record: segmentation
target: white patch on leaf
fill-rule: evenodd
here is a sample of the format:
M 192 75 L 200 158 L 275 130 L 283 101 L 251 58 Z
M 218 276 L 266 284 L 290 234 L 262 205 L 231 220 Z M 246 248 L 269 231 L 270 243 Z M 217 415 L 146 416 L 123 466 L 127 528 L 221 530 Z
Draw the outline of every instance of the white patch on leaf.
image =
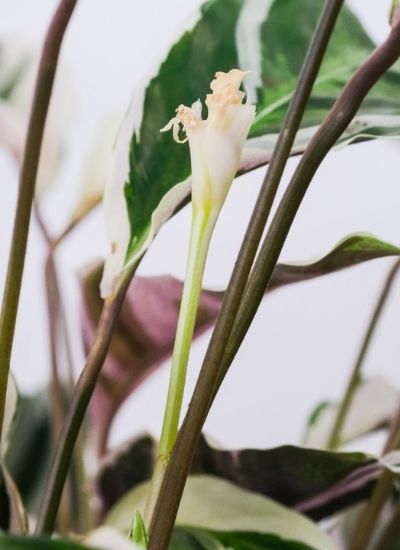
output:
M 178 525 L 225 531 L 253 531 L 276 535 L 285 539 L 295 540 L 308 545 L 317 550 L 334 550 L 335 546 L 328 536 L 313 522 L 304 516 L 266 497 L 251 492 L 238 487 L 232 483 L 212 476 L 202 475 L 194 475 L 188 477 L 176 522 Z M 106 524 L 118 529 L 123 532 L 128 532 L 132 519 L 132 510 L 139 510 L 142 514 L 147 501 L 150 484 L 146 481 L 124 495 L 113 508 L 106 519 Z
M 270 9 L 274 0 L 246 0 L 241 10 L 237 23 L 235 33 L 235 41 L 238 51 L 239 66 L 250 71 L 249 77 L 246 81 L 246 91 L 249 95 L 249 99 L 254 104 L 257 100 L 257 88 L 263 87 L 262 76 L 262 49 L 260 48 L 261 38 L 261 27 L 266 20 Z

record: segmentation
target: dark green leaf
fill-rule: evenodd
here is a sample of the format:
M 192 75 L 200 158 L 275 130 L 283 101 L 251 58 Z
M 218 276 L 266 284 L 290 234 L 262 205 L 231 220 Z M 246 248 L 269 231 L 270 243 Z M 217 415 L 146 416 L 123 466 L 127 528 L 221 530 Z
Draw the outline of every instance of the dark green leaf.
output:
M 293 540 L 283 539 L 273 535 L 254 532 L 235 532 L 213 531 L 182 527 L 174 530 L 169 550 L 216 550 L 224 548 L 232 550 L 312 550 L 312 547 Z
M 213 447 L 202 437 L 196 452 L 192 467 L 192 473 L 212 475 L 219 478 L 226 479 L 243 488 L 269 497 L 280 503 L 293 508 L 299 507 L 310 516 L 318 519 L 331 514 L 363 498 L 382 468 L 375 459 L 361 453 L 338 453 L 292 446 L 285 446 L 269 449 L 222 450 Z M 156 442 L 147 436 L 121 447 L 107 458 L 99 472 L 96 483 L 98 492 L 105 512 L 112 507 L 127 491 L 151 477 L 156 449 Z M 353 485 L 352 480 L 357 477 L 357 483 Z
M 3 550 L 81 550 L 88 549 L 88 547 L 69 541 L 59 539 L 55 540 L 48 538 L 22 537 L 17 537 L 1 536 L 0 534 L 0 549 Z
M 0 468 L 0 529 L 7 530 L 9 526 L 10 520 L 10 503 L 7 491 L 5 480 L 2 472 Z
M 17 412 L 10 436 L 10 443 L 6 457 L 7 467 L 19 490 L 28 509 L 32 513 L 36 512 L 46 478 L 51 454 L 51 434 L 49 400 L 49 392 L 45 390 L 33 396 L 20 395 Z

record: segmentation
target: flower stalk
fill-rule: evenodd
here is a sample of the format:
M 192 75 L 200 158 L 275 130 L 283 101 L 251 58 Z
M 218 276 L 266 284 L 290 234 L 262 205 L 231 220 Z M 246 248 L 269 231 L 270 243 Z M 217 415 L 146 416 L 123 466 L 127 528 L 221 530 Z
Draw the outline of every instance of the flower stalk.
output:
M 194 331 L 206 260 L 212 235 L 218 214 L 215 210 L 194 208 L 193 213 L 188 258 L 184 285 L 175 341 L 166 403 L 157 457 L 152 480 L 150 494 L 146 509 L 145 520 L 149 524 L 163 478 L 177 435 L 183 399 L 189 355 Z
M 393 471 L 385 468 L 380 475 L 370 496 L 368 501 L 362 509 L 353 530 L 352 537 L 350 540 L 348 550 L 363 550 L 367 547 L 385 505 L 390 498 L 393 492 L 396 475 Z M 382 454 L 386 454 L 396 449 L 399 449 L 400 443 L 400 407 L 396 413 L 391 423 L 387 439 Z
M 173 130 L 173 136 L 176 142 L 181 143 L 189 141 L 192 171 L 192 223 L 185 279 L 173 353 L 169 384 L 157 459 L 155 465 L 145 517 L 146 523 L 150 523 L 153 511 L 164 476 L 177 436 L 186 379 L 187 368 L 196 319 L 204 272 L 211 238 L 220 212 L 239 165 L 242 149 L 255 114 L 255 108 L 249 104 L 243 104 L 244 94 L 239 88 L 246 73 L 237 69 L 233 69 L 227 73 L 217 72 L 210 86 L 213 93 L 207 95 L 208 117 L 204 121 L 201 117 L 201 104 L 199 100 L 193 104 L 191 108 L 181 105 L 176 109 L 176 115 L 161 131 Z M 186 133 L 185 139 L 181 139 L 179 134 L 181 123 Z
M 188 259 L 178 323 L 172 361 L 171 372 L 165 412 L 159 446 L 159 456 L 167 460 L 172 450 L 177 434 L 185 383 L 188 360 L 195 324 L 207 255 L 211 238 L 215 225 L 217 214 L 214 210 L 200 209 L 194 209 L 193 214 Z

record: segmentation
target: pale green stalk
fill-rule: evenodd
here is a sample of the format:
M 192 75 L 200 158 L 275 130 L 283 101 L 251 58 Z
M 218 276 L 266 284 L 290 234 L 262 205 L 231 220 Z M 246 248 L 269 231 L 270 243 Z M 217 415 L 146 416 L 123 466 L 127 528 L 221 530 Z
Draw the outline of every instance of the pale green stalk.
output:
M 193 336 L 207 255 L 211 238 L 218 214 L 218 210 L 208 206 L 193 206 L 193 212 L 189 248 L 184 285 L 174 346 L 167 398 L 166 403 L 157 459 L 155 464 L 150 494 L 145 515 L 146 524 L 149 525 L 152 513 L 164 475 L 177 435 L 182 405 L 190 349 Z

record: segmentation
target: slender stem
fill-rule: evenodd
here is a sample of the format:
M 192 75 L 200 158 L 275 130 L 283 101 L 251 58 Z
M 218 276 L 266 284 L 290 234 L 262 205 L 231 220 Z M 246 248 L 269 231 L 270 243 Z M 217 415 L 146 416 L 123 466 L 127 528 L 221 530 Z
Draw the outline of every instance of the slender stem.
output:
M 3 422 L 5 399 L 19 298 L 21 286 L 34 192 L 43 134 L 62 40 L 69 21 L 78 0 L 61 0 L 52 20 L 45 39 L 38 71 L 32 106 L 27 134 L 20 178 L 20 182 L 11 248 L 0 319 L 0 439 Z
M 48 533 L 52 531 L 66 477 L 68 472 L 74 447 L 91 397 L 108 351 L 114 327 L 118 317 L 125 295 L 138 264 L 137 264 L 124 271 L 114 294 L 109 298 L 105 300 L 92 346 L 74 391 L 71 402 L 53 459 L 39 512 L 36 528 L 36 534 Z
M 42 236 L 48 247 L 52 246 L 53 240 L 43 216 L 38 200 L 34 198 L 33 205 L 33 213 L 35 217 L 36 222 L 42 234 Z
M 48 251 L 44 269 L 44 275 L 45 281 L 48 325 L 50 338 L 51 377 L 52 427 L 52 439 L 54 447 L 61 432 L 67 408 L 66 389 L 65 381 L 61 377 L 58 353 L 60 328 L 65 339 L 65 345 L 68 346 L 66 331 L 61 304 L 61 297 L 58 276 L 54 256 L 54 241 L 43 217 L 38 200 L 33 201 L 33 211 L 38 226 L 47 245 Z M 73 519 L 81 517 L 73 497 L 80 491 L 78 486 L 73 466 L 61 499 L 57 520 L 57 528 L 60 533 L 67 533 L 73 526 L 76 532 L 77 523 L 73 524 Z
M 384 455 L 395 449 L 399 448 L 400 438 L 400 406 L 394 415 L 390 424 L 388 435 L 382 450 L 382 455 Z
M 149 550 L 166 550 L 189 469 L 202 427 L 214 397 L 255 315 L 299 206 L 318 167 L 329 151 L 353 118 L 366 94 L 385 72 L 400 56 L 400 24 L 396 24 L 384 44 L 375 50 L 372 54 L 354 74 L 342 92 L 322 124 L 310 142 L 301 160 L 280 203 L 264 241 L 252 272 L 242 301 L 236 315 L 234 326 L 228 340 L 224 339 L 225 351 L 220 362 L 205 360 L 186 416 L 179 434 L 159 496 L 150 533 Z
M 364 550 L 368 545 L 383 507 L 390 497 L 393 491 L 393 483 L 396 477 L 395 473 L 388 469 L 384 469 L 379 478 L 367 503 L 361 512 L 358 520 L 355 525 L 353 532 L 353 537 L 350 542 L 348 550 Z M 388 437 L 383 452 L 385 454 L 395 449 L 399 448 L 400 442 L 400 408 L 399 408 L 392 422 Z
M 55 256 L 56 249 L 79 223 L 92 211 L 96 204 L 91 205 L 90 209 L 83 211 L 70 222 L 55 239 L 48 229 L 37 200 L 33 200 L 33 208 L 37 223 L 48 248 L 45 270 L 46 293 L 50 339 L 50 347 L 52 382 L 51 382 L 53 441 L 56 442 L 60 434 L 67 409 L 67 396 L 72 393 L 74 382 L 71 347 L 60 289 Z M 84 488 L 85 471 L 82 453 L 83 453 L 82 433 L 77 441 L 71 462 L 70 473 L 60 502 L 57 520 L 57 527 L 60 532 L 66 532 L 72 528 L 77 532 L 86 532 L 91 524 L 90 510 L 84 495 Z M 67 372 L 62 378 L 60 373 L 58 355 L 59 335 L 63 338 L 65 349 Z
M 197 209 L 193 209 L 193 215 L 188 258 L 183 291 L 173 352 L 171 371 L 164 417 L 159 446 L 159 455 L 165 460 L 172 451 L 176 438 L 181 410 L 186 376 L 187 367 L 198 307 L 202 283 L 209 246 L 216 219 L 216 214 L 208 209 Z
M 356 391 L 361 377 L 361 371 L 374 334 L 394 281 L 400 267 L 400 260 L 398 260 L 390 270 L 386 279 L 375 306 L 366 333 L 364 337 L 356 360 L 345 391 L 337 413 L 333 427 L 327 443 L 327 448 L 333 450 L 339 447 L 340 443 L 341 434 Z
M 400 509 L 396 506 L 391 518 L 386 526 L 382 535 L 376 546 L 376 550 L 389 550 L 395 548 L 395 543 L 397 543 L 400 538 Z
M 52 427 L 52 445 L 54 450 L 61 432 L 67 408 L 67 397 L 61 376 L 58 351 L 58 340 L 60 325 L 60 300 L 61 298 L 58 285 L 58 279 L 53 255 L 50 249 L 45 265 L 46 298 L 48 315 L 48 325 L 50 340 L 51 372 L 51 381 L 50 388 L 52 411 L 51 419 Z M 60 505 L 57 520 L 57 530 L 61 533 L 67 533 L 72 527 L 72 520 L 75 510 L 72 499 L 73 487 L 72 488 L 73 477 L 69 476 L 67 484 L 65 486 Z
M 52 373 L 51 380 L 53 403 L 53 419 L 55 440 L 59 435 L 63 421 L 66 405 L 59 368 L 57 344 L 60 320 L 59 318 L 60 298 L 60 294 L 58 284 L 58 279 L 52 253 L 50 251 L 45 264 L 45 272 L 46 292 L 50 341 L 51 367 Z
M 176 439 L 181 411 L 189 356 L 197 313 L 205 266 L 211 238 L 218 214 L 219 213 L 208 207 L 193 207 L 192 224 L 184 286 L 180 308 L 176 336 L 174 346 L 168 392 L 157 458 L 152 479 L 150 495 L 147 504 L 145 516 L 146 523 L 149 524 L 166 468 Z
M 348 547 L 348 550 L 365 550 L 368 546 L 378 518 L 385 503 L 393 490 L 393 483 L 395 476 L 395 474 L 389 470 L 385 469 L 380 476 L 376 484 L 367 506 L 362 510 L 359 522 L 356 523 L 354 530 L 354 536 Z M 364 529 L 361 532 L 360 528 Z
M 91 210 L 88 210 L 63 230 L 57 238 L 53 238 L 42 215 L 38 202 L 34 200 L 33 206 L 37 223 L 48 248 L 47 256 L 45 264 L 45 276 L 50 342 L 51 370 L 52 375 L 51 390 L 52 405 L 53 441 L 55 445 L 61 432 L 68 405 L 68 398 L 71 394 L 74 386 L 73 363 L 71 347 L 61 293 L 55 257 L 56 250 L 70 232 Z M 76 532 L 86 532 L 92 524 L 92 520 L 88 503 L 85 497 L 85 470 L 83 456 L 83 433 L 78 436 L 71 462 L 70 470 L 61 499 L 57 519 L 57 529 L 62 533 L 66 533 L 72 529 Z M 61 336 L 64 346 L 67 369 L 65 373 L 60 373 L 58 351 L 60 340 Z
M 61 299 L 56 268 L 53 255 L 53 240 L 43 217 L 37 200 L 33 201 L 33 211 L 36 221 L 48 248 L 48 252 L 44 268 L 44 273 L 48 319 L 48 324 L 50 339 L 51 374 L 52 414 L 53 439 L 55 441 L 60 433 L 65 410 L 65 402 L 59 370 L 57 347 L 57 340 L 59 320 L 60 304 Z
M 202 371 L 211 369 L 215 370 L 215 365 L 219 365 L 225 353 L 225 347 L 236 318 L 251 268 L 259 246 L 278 188 L 309 98 L 338 15 L 343 4 L 343 0 L 326 0 L 322 13 L 303 64 L 295 91 L 291 100 L 280 132 L 258 197 L 239 252 L 210 342 L 203 365 Z
M 83 221 L 96 205 L 93 205 L 93 208 L 84 212 L 78 217 L 75 218 L 71 221 L 68 224 L 56 238 L 54 239 L 53 244 L 53 249 L 54 249 L 73 231 L 76 227 L 78 225 Z

